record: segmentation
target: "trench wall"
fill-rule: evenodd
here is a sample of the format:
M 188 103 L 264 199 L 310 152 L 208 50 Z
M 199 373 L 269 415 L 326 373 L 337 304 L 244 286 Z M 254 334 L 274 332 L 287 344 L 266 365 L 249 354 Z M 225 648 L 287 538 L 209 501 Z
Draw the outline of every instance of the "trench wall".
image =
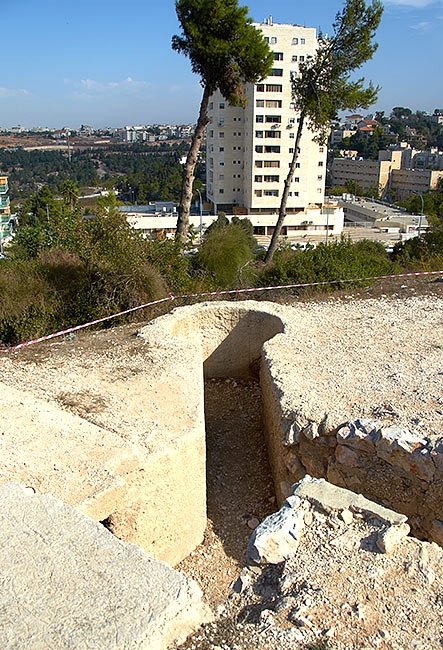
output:
M 325 394 L 323 404 L 311 406 L 309 394 L 293 394 L 291 378 L 298 370 L 294 366 L 289 373 L 279 362 L 271 341 L 264 346 L 260 372 L 265 426 L 277 497 L 280 504 L 290 493 L 292 484 L 307 474 L 317 478 L 326 478 L 329 482 L 361 494 L 407 516 L 414 535 L 433 541 L 443 546 L 443 437 L 433 443 L 427 439 L 396 426 L 388 426 L 375 420 L 361 419 L 348 420 L 329 403 Z

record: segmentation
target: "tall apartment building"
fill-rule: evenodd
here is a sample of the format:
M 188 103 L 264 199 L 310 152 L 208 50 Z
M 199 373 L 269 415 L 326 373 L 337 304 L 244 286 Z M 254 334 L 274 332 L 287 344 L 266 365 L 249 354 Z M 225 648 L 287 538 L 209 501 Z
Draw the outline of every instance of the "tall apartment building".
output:
M 8 177 L 0 173 L 0 245 L 5 238 L 10 235 L 10 222 L 11 218 L 10 211 L 10 203 L 8 195 Z
M 279 208 L 285 180 L 293 154 L 298 123 L 291 92 L 291 74 L 299 75 L 299 64 L 314 55 L 317 45 L 316 29 L 290 24 L 274 24 L 271 18 L 264 23 L 256 23 L 255 27 L 261 31 L 274 53 L 274 65 L 269 77 L 257 84 L 247 84 L 243 90 L 248 103 L 245 108 L 231 107 L 218 90 L 211 96 L 208 111 L 210 122 L 207 128 L 207 196 L 213 210 L 246 212 L 250 214 L 277 214 Z M 314 134 L 305 127 L 300 144 L 300 152 L 294 179 L 289 194 L 287 209 L 288 215 L 306 214 L 306 208 L 321 208 L 324 201 L 327 147 L 320 146 L 313 141 Z

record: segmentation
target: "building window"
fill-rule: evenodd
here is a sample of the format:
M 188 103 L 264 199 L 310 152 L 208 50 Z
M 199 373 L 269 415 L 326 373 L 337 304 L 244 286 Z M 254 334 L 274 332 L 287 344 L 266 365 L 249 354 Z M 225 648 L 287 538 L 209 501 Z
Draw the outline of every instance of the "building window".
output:
M 266 84 L 266 92 L 282 92 L 282 85 L 278 84 Z
M 296 168 L 300 168 L 301 167 L 301 163 L 297 162 L 296 164 Z
M 295 138 L 295 135 L 292 131 L 289 135 L 290 138 L 293 139 Z
M 213 103 L 212 101 L 209 105 L 209 110 L 213 110 Z
M 280 161 L 264 161 L 264 167 L 267 168 L 279 168 L 280 166 Z
M 301 55 L 299 60 L 301 61 L 299 62 L 304 62 L 305 58 L 303 55 Z
M 289 153 L 294 153 L 294 148 L 289 148 Z
M 259 145 L 257 146 L 255 146 L 255 151 L 258 153 L 263 153 L 263 146 Z
M 266 100 L 265 105 L 268 108 L 281 108 L 282 106 L 282 100 Z
M 298 45 L 298 38 L 293 38 L 292 40 L 292 44 L 294 45 Z
M 224 147 L 219 147 L 219 152 L 224 152 Z
M 281 116 L 276 116 L 266 115 L 265 118 L 265 122 L 268 123 L 281 123 Z
M 254 193 L 256 197 L 262 197 L 262 192 L 263 194 L 262 190 L 255 190 Z
M 322 192 L 322 188 L 317 188 L 317 192 L 320 193 Z
M 212 130 L 209 131 L 209 136 L 212 137 L 213 137 L 214 133 L 214 131 Z
M 300 44 L 304 45 L 305 43 L 305 38 L 301 38 L 300 40 Z
M 222 109 L 226 108 L 225 107 L 225 103 L 224 102 L 220 102 L 219 104 L 219 108 Z
M 224 118 L 221 118 L 218 122 L 218 126 L 224 126 Z
M 288 196 L 291 197 L 292 197 L 293 192 L 292 194 L 292 192 L 288 192 Z
M 262 115 L 256 115 L 255 120 L 258 123 L 263 123 L 264 121 L 264 116 Z
M 298 58 L 298 56 L 296 55 L 292 55 L 292 62 L 297 62 Z
M 283 76 L 283 69 L 273 68 L 269 74 L 269 76 L 275 76 L 279 77 Z
M 255 131 L 255 137 L 259 138 L 263 138 L 263 131 Z
M 219 191 L 220 194 L 223 194 L 224 193 L 224 189 L 222 188 L 220 188 Z
M 267 42 L 265 43 L 269 43 L 269 37 L 264 37 L 264 40 Z
M 209 163 L 210 161 L 210 167 L 213 167 L 214 161 L 212 157 L 211 156 Z
M 324 163 L 322 162 L 324 161 L 320 161 L 318 164 L 319 167 L 322 167 Z
M 220 166 L 224 166 L 224 161 L 220 161 L 219 164 Z
M 320 153 L 323 153 L 324 151 L 324 147 L 320 147 L 319 150 Z
M 271 44 L 276 44 L 277 42 L 277 37 L 271 37 Z
M 263 166 L 263 161 L 255 161 L 255 167 L 260 168 L 264 167 Z
M 256 87 L 257 92 L 264 92 L 265 88 L 264 84 L 257 84 Z
M 281 52 L 274 52 L 274 60 L 279 60 L 279 61 L 283 60 L 283 53 Z
M 318 177 L 318 180 L 322 180 L 323 176 L 322 178 L 322 175 L 318 175 L 317 179 Z
M 267 182 L 279 182 L 279 176 L 277 175 L 265 175 L 264 177 L 264 181 Z
M 296 196 L 299 196 L 299 192 L 298 191 L 293 193 L 295 197 Z
M 300 178 L 299 180 L 299 177 L 295 177 L 293 180 L 293 182 L 299 182 Z
M 263 177 L 260 175 L 255 175 L 254 178 L 254 182 L 262 182 Z
M 280 139 L 281 137 L 281 132 L 276 130 L 274 131 L 265 131 L 265 137 L 267 138 Z
M 266 153 L 280 153 L 280 146 L 265 146 L 264 151 Z
M 298 74 L 298 72 L 294 70 L 293 69 L 290 73 L 290 77 L 293 78 L 297 78 Z
M 264 100 L 256 100 L 256 107 L 264 107 L 265 103 Z
M 219 132 L 219 136 L 220 138 L 224 138 L 224 132 Z
M 277 190 L 264 190 L 264 196 L 269 196 L 278 197 L 279 195 L 279 191 Z
M 219 174 L 219 180 L 224 180 L 224 174 Z

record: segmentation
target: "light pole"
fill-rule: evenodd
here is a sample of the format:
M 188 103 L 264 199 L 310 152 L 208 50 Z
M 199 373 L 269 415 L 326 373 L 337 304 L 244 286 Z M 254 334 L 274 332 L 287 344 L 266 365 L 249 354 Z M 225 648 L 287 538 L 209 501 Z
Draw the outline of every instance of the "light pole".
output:
M 201 247 L 202 241 L 202 199 L 200 190 L 195 190 L 198 192 L 199 196 L 199 212 L 200 216 L 199 225 L 199 242 Z
M 420 196 L 421 202 L 421 212 L 419 220 L 418 233 L 418 237 L 420 240 L 422 224 L 424 209 L 424 202 L 423 197 L 421 193 L 417 191 L 414 191 L 412 192 Z

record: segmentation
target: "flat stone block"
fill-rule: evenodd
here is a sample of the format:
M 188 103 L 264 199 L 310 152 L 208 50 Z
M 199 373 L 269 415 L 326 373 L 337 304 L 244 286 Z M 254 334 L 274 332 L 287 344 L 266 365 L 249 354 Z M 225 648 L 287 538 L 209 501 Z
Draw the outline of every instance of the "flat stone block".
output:
M 150 557 L 137 546 L 119 540 L 102 526 L 73 508 L 48 495 L 38 495 L 18 484 L 8 483 L 0 487 L 0 647 L 5 650 L 163 650 L 174 641 L 183 639 L 208 615 L 201 602 L 201 592 L 196 583 L 177 572 L 167 565 Z
M 407 517 L 375 503 L 358 494 L 344 488 L 335 486 L 323 479 L 319 479 L 306 475 L 303 479 L 294 485 L 292 489 L 292 494 L 301 498 L 305 498 L 329 512 L 335 511 L 350 510 L 367 514 L 392 525 L 398 525 L 407 521 Z

